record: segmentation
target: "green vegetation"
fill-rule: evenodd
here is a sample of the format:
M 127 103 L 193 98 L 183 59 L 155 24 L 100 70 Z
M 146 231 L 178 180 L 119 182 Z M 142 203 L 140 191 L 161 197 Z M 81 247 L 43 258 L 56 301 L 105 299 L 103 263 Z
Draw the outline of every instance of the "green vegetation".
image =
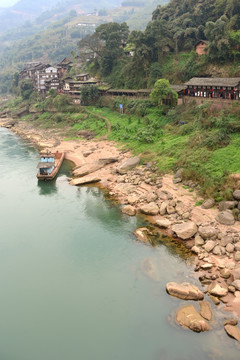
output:
M 239 70 L 237 66 L 240 55 L 239 15 L 240 7 L 238 0 L 181 0 L 171 0 L 169 4 L 163 6 L 159 5 L 153 13 L 152 20 L 147 25 L 144 31 L 133 30 L 130 34 L 128 27 L 123 23 L 124 30 L 122 38 L 122 47 L 120 47 L 117 37 L 117 32 L 121 33 L 121 25 L 115 23 L 105 24 L 98 27 L 93 35 L 88 36 L 83 42 L 79 41 L 79 50 L 87 46 L 96 52 L 98 56 L 93 60 L 89 67 L 93 74 L 99 76 L 109 82 L 112 86 L 120 88 L 151 88 L 158 78 L 166 78 L 172 82 L 178 83 L 187 81 L 191 77 L 210 73 L 212 75 L 211 69 L 212 65 L 216 65 L 219 73 L 219 66 L 224 67 L 227 63 L 228 67 L 222 70 L 225 76 L 236 76 Z M 195 51 L 195 46 L 199 40 L 205 40 L 207 44 L 208 54 L 198 57 Z M 133 56 L 129 56 L 130 50 Z M 107 37 L 102 35 L 107 33 Z
M 99 98 L 96 106 L 85 106 L 73 105 L 69 97 L 53 93 L 44 99 L 38 99 L 34 94 L 28 99 L 23 101 L 20 96 L 6 105 L 11 113 L 15 113 L 26 104 L 29 108 L 29 115 L 22 117 L 22 121 L 31 121 L 36 127 L 47 128 L 53 128 L 61 132 L 65 138 L 81 138 L 87 136 L 105 137 L 118 143 L 138 154 L 146 161 L 156 161 L 160 173 L 167 173 L 183 167 L 183 176 L 185 180 L 191 180 L 195 183 L 199 184 L 202 195 L 207 196 L 213 196 L 219 201 L 225 197 L 229 197 L 229 190 L 224 186 L 230 174 L 240 172 L 240 158 L 239 154 L 240 140 L 240 105 L 233 102 L 232 106 L 217 112 L 212 103 L 205 103 L 197 106 L 195 102 L 173 108 L 167 111 L 161 106 L 156 108 L 150 100 L 138 100 L 121 97 L 113 99 L 106 97 Z M 119 104 L 123 104 L 124 114 L 119 112 Z
M 98 136 L 106 135 L 110 139 L 124 144 L 136 154 L 141 153 L 146 160 L 157 160 L 159 171 L 163 173 L 175 170 L 180 167 L 184 168 L 184 178 L 192 180 L 200 185 L 202 194 L 209 196 L 219 197 L 218 190 L 222 188 L 229 175 L 240 171 L 240 157 L 238 156 L 240 143 L 240 129 L 239 125 L 240 115 L 240 110 L 239 106 L 230 110 L 222 110 L 217 117 L 214 110 L 207 105 L 196 106 L 195 104 L 179 107 L 169 111 L 165 117 L 160 110 L 148 104 L 147 109 L 144 116 L 131 114 L 133 100 L 129 101 L 122 99 L 125 104 L 126 113 L 122 115 L 116 111 L 106 108 L 87 107 L 87 111 L 91 113 L 87 117 L 81 116 L 73 128 L 80 130 L 92 130 Z M 108 135 L 106 125 L 102 119 L 94 120 L 94 115 L 99 115 L 108 119 L 111 124 L 111 131 Z M 184 118 L 184 125 L 180 124 Z M 117 108 L 115 103 L 113 107 Z
M 164 79 L 160 79 L 162 80 L 159 80 L 155 83 L 154 88 L 150 95 L 150 98 L 154 105 L 158 106 L 159 107 L 163 105 L 163 103 L 170 106 L 171 107 L 175 107 L 177 104 L 178 96 L 177 92 L 171 89 L 169 81 Z

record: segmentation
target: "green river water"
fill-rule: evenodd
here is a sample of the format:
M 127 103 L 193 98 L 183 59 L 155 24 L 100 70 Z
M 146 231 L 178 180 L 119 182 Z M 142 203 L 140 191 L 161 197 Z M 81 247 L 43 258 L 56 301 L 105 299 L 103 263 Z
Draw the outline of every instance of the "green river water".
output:
M 0 360 L 141 360 L 240 359 L 240 351 L 235 341 L 226 336 L 219 318 L 215 315 L 211 326 L 213 330 L 207 333 L 197 334 L 183 329 L 175 324 L 174 315 L 177 308 L 187 303 L 166 294 L 165 287 L 168 281 L 190 281 L 200 285 L 193 277 L 193 270 L 174 247 L 162 245 L 154 248 L 146 246 L 136 241 L 132 233 L 139 226 L 143 225 L 143 219 L 132 218 L 122 215 L 120 209 L 104 196 L 103 192 L 97 188 L 87 187 L 78 188 L 70 186 L 67 179 L 70 169 L 70 164 L 65 162 L 56 181 L 49 183 L 38 183 L 36 175 L 39 156 L 37 150 L 5 129 L 0 129 L 0 309 Z M 160 282 L 152 281 L 142 270 L 142 264 L 146 258 L 151 260 L 157 268 Z

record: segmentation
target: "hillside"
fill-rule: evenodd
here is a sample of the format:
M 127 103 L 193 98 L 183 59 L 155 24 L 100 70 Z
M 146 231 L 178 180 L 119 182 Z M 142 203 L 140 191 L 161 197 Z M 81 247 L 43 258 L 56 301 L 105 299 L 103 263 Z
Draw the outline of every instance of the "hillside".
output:
M 103 0 L 95 1 L 97 0 L 64 0 L 39 0 L 36 2 L 32 0 L 19 0 L 16 4 L 5 9 L 0 12 L 0 34 L 7 30 L 15 28 L 23 24 L 27 21 L 33 21 L 37 19 L 37 23 L 43 25 L 44 22 L 48 22 L 47 23 L 55 21 L 60 17 L 65 17 L 70 10 L 75 9 L 77 13 L 90 12 L 95 10 L 93 9 L 107 8 L 121 5 L 119 0 L 113 0 L 109 1 Z
M 77 43 L 87 34 L 92 34 L 97 26 L 103 23 L 114 22 L 130 21 L 134 28 L 134 17 L 148 9 L 153 5 L 145 0 L 141 2 L 141 7 L 138 2 L 124 2 L 124 6 L 109 8 L 110 5 L 118 4 L 119 1 L 108 2 L 104 0 L 97 1 L 71 0 L 43 13 L 32 22 L 27 22 L 20 27 L 7 31 L 0 36 L 0 90 L 3 94 L 11 89 L 11 82 L 14 72 L 21 70 L 25 62 L 32 61 L 39 61 L 48 62 L 53 64 L 70 55 L 72 50 L 76 52 L 78 51 Z M 87 12 L 87 10 L 93 10 L 96 4 L 99 11 L 91 14 L 82 12 Z M 145 16 L 144 19 L 148 20 L 152 17 L 149 13 L 149 17 Z
M 218 0 L 171 0 L 169 4 L 163 6 L 159 5 L 154 12 L 151 20 L 144 31 L 132 31 L 129 35 L 126 46 L 135 54 L 131 58 L 124 53 L 115 55 L 115 49 L 109 50 L 107 43 L 105 49 L 108 50 L 95 60 L 91 70 L 112 84 L 115 88 L 139 88 L 152 87 L 157 78 L 168 78 L 171 82 L 182 83 L 194 76 L 211 76 L 211 72 L 214 67 L 215 75 L 239 76 L 240 44 L 240 4 L 238 0 L 229 0 L 222 2 Z M 206 40 L 208 54 L 198 57 L 195 51 L 195 45 L 201 40 Z M 101 32 L 96 29 L 96 34 L 101 42 Z M 108 72 L 104 70 L 108 61 Z M 111 37 L 109 34 L 109 42 Z

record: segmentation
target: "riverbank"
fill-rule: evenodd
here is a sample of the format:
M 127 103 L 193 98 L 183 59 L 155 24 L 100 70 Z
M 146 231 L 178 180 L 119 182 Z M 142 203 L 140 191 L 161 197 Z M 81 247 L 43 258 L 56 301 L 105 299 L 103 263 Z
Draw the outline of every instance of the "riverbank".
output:
M 65 158 L 75 163 L 76 167 L 74 171 L 75 176 L 73 183 L 80 180 L 82 184 L 86 183 L 97 182 L 102 186 L 108 189 L 110 194 L 118 200 L 122 207 L 122 211 L 133 216 L 138 212 L 150 216 L 150 220 L 159 228 L 163 229 L 168 235 L 181 238 L 185 245 L 195 252 L 195 270 L 204 287 L 204 291 L 215 304 L 224 304 L 223 309 L 233 313 L 235 317 L 240 317 L 240 290 L 232 284 L 238 286 L 239 274 L 239 260 L 236 256 L 240 250 L 240 226 L 238 221 L 232 226 L 226 226 L 218 223 L 216 219 L 218 212 L 217 208 L 203 209 L 196 204 L 201 200 L 195 192 L 191 192 L 180 183 L 173 184 L 173 176 L 167 175 L 162 177 L 158 176 L 154 163 L 138 164 L 140 160 L 136 157 L 130 168 L 125 169 L 120 165 L 127 162 L 133 155 L 129 152 L 117 147 L 116 143 L 103 140 L 72 140 L 64 141 L 62 135 L 56 133 L 54 129 L 46 131 L 35 129 L 30 122 L 18 122 L 9 126 L 9 118 L 0 121 L 0 125 L 10 127 L 13 132 L 36 144 L 40 149 L 47 148 L 65 152 Z M 147 230 L 139 228 L 136 234 L 140 240 L 149 244 L 151 241 Z

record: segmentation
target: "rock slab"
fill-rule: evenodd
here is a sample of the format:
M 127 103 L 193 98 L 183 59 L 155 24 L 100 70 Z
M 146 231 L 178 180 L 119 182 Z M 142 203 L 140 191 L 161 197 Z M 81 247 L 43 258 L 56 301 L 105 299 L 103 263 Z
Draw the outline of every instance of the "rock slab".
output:
M 229 336 L 234 338 L 235 339 L 240 342 L 240 332 L 239 328 L 238 328 L 235 326 L 228 324 L 224 326 L 225 330 Z
M 98 177 L 94 176 L 90 176 L 88 177 L 84 177 L 73 179 L 71 179 L 70 184 L 74 186 L 82 185 L 87 184 L 100 182 L 102 180 Z
M 202 292 L 195 286 L 192 284 L 185 282 L 181 284 L 179 284 L 175 282 L 169 282 L 168 284 L 167 282 L 166 288 L 167 292 L 172 296 L 185 300 L 202 300 L 204 296 Z
M 199 314 L 193 305 L 189 305 L 182 308 L 177 312 L 176 319 L 177 323 L 181 326 L 188 328 L 193 331 L 198 332 L 202 332 L 210 330 L 210 327 L 206 320 Z

